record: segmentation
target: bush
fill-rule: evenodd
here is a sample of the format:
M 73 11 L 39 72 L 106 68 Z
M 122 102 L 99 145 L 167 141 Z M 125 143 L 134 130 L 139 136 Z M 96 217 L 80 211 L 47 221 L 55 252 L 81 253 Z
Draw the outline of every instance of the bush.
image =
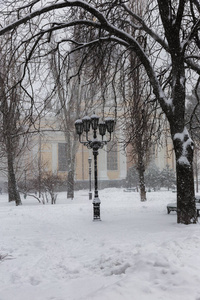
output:
M 145 176 L 145 182 L 147 187 L 154 190 L 160 189 L 161 185 L 160 178 L 160 173 L 161 173 L 157 166 L 153 163 L 152 163 L 147 170 Z

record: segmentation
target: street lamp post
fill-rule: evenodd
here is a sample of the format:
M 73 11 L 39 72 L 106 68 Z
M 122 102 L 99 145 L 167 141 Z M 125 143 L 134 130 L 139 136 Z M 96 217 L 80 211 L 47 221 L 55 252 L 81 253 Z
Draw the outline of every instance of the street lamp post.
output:
M 95 190 L 93 202 L 93 220 L 100 220 L 100 202 L 101 204 L 98 194 L 98 177 L 97 160 L 98 150 L 103 148 L 111 139 L 111 135 L 114 130 L 114 120 L 111 118 L 107 118 L 103 121 L 99 123 L 99 117 L 95 114 L 94 114 L 90 117 L 86 116 L 81 119 L 76 120 L 75 123 L 76 132 L 79 136 L 79 142 L 81 143 L 89 149 L 93 149 L 94 163 L 94 170 Z M 93 138 L 89 139 L 88 135 L 90 131 L 90 126 L 92 127 L 93 133 Z M 104 141 L 104 137 L 106 133 L 106 129 L 109 134 L 109 139 Z M 86 136 L 85 135 L 86 140 L 84 141 L 81 140 L 81 135 L 82 135 L 84 131 Z M 101 140 L 100 141 L 97 137 L 97 129 L 99 129 L 99 135 L 101 136 Z
M 89 200 L 92 200 L 91 183 L 91 166 L 92 158 L 90 157 L 88 158 L 89 170 Z

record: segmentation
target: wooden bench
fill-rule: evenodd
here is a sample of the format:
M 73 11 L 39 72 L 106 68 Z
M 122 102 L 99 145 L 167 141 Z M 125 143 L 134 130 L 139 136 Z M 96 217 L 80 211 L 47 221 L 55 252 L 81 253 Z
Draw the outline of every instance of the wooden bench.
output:
M 172 211 L 177 211 L 177 207 L 176 203 L 169 203 L 167 206 L 167 210 L 168 214 Z M 199 217 L 200 215 L 200 203 L 196 203 L 197 217 Z

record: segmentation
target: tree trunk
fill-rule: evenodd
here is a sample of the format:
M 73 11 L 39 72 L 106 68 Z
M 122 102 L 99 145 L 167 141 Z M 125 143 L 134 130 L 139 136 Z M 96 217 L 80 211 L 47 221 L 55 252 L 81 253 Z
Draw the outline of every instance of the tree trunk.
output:
M 195 162 L 194 166 L 195 170 L 196 184 L 196 192 L 197 194 L 199 190 L 198 187 L 198 153 L 197 148 L 194 152 L 195 156 Z
M 74 164 L 75 158 L 75 154 L 73 150 L 72 138 L 68 132 L 66 129 L 66 131 L 65 138 L 67 142 L 67 151 L 66 156 L 68 163 L 68 170 L 67 187 L 67 198 L 69 198 L 73 199 L 74 197 L 74 178 L 75 168 Z M 66 113 L 66 117 L 67 119 L 67 115 Z
M 186 132 L 181 135 L 174 136 L 174 146 L 176 157 L 176 164 L 177 186 L 177 223 L 188 224 L 196 223 L 197 221 L 196 205 L 195 200 L 194 186 L 193 161 L 193 143 Z
M 146 196 L 145 181 L 144 176 L 145 169 L 144 164 L 142 160 L 142 157 L 140 157 L 139 160 L 140 160 L 138 164 L 137 170 L 138 170 L 139 179 L 140 191 L 140 200 L 142 201 L 146 201 L 146 199 L 147 201 Z
M 12 151 L 9 151 L 8 154 L 8 158 L 7 156 L 8 162 L 8 190 L 9 202 L 14 201 L 15 201 L 16 205 L 17 206 L 22 204 L 19 192 L 17 188 L 16 180 L 15 175 L 13 163 Z
M 139 176 L 140 192 L 140 199 L 141 201 L 145 201 L 147 200 L 146 197 L 146 192 L 144 178 L 144 172 L 143 170 L 139 170 Z
M 193 167 L 185 165 L 178 163 L 176 164 L 177 172 L 177 223 L 187 224 L 196 223 L 197 221 L 196 209 L 194 193 Z
M 68 173 L 67 188 L 67 198 L 72 198 L 73 200 L 74 196 L 74 172 L 71 170 L 70 169 Z

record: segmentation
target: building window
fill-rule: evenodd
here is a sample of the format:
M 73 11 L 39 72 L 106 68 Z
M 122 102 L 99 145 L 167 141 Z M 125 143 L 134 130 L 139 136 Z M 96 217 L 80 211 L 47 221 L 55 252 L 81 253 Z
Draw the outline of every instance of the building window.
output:
M 118 160 L 117 143 L 115 142 L 109 142 L 107 145 L 107 170 L 112 170 L 110 171 L 118 170 Z
M 58 143 L 58 171 L 67 171 L 67 144 L 65 143 Z

